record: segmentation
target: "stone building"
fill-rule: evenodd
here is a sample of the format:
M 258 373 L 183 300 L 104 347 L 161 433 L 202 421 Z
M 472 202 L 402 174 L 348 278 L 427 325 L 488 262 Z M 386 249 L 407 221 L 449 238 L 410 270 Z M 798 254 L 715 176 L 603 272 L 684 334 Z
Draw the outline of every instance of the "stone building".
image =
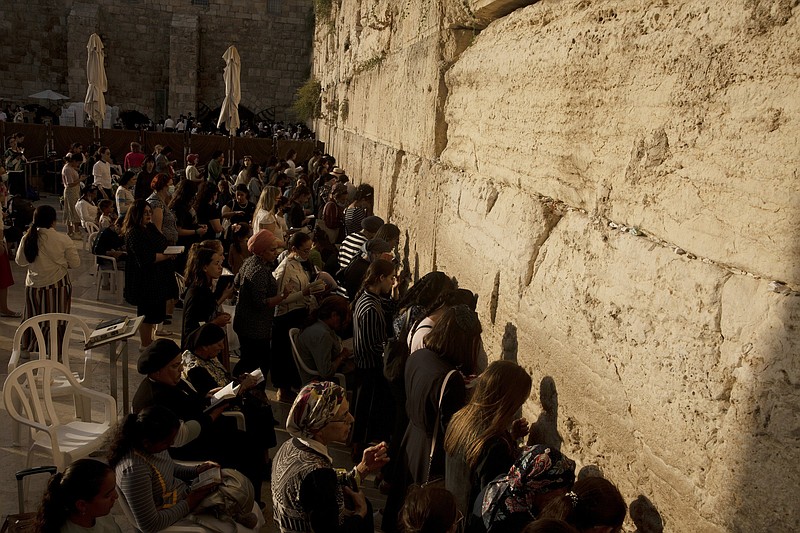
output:
M 31 0 L 24 2 L 4 2 L 0 4 L 0 51 L 4 59 L 0 64 L 0 97 L 18 103 L 34 92 L 49 89 L 69 95 L 71 101 L 82 102 L 86 91 L 86 44 L 91 33 L 98 32 L 105 46 L 108 83 L 107 103 L 125 110 L 141 111 L 156 121 L 190 112 L 197 114 L 203 106 L 213 109 L 220 106 L 224 97 L 223 54 L 230 44 L 236 45 L 242 61 L 242 105 L 254 112 L 273 108 L 278 119 L 293 119 L 289 110 L 296 90 L 309 76 L 313 28 L 312 0 L 104 0 L 100 2 L 76 0 Z
M 530 420 L 557 421 L 552 442 L 583 465 L 596 465 L 619 486 L 629 503 L 641 494 L 654 503 L 670 532 L 799 531 L 797 488 L 800 484 L 800 297 L 800 179 L 800 19 L 796 0 L 573 0 L 343 0 L 316 28 L 313 71 L 321 83 L 324 116 L 314 128 L 352 178 L 376 186 L 377 211 L 405 231 L 406 259 L 413 274 L 439 269 L 457 277 L 461 285 L 480 293 L 479 305 L 489 357 L 517 359 L 543 387 L 523 409 Z

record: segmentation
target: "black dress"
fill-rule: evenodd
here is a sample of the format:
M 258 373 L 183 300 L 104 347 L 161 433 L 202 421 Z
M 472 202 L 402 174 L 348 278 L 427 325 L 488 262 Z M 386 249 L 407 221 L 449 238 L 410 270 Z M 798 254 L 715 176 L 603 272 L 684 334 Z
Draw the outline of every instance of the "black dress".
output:
M 144 227 L 132 227 L 125 236 L 125 242 L 127 255 L 126 260 L 124 297 L 127 302 L 137 306 L 137 314 L 145 316 L 144 322 L 150 324 L 162 323 L 166 315 L 166 302 L 170 295 L 177 292 L 173 261 L 167 260 L 156 262 L 156 254 L 164 251 L 167 246 L 167 239 L 152 223 Z
M 187 291 L 184 297 L 184 306 L 181 336 L 181 345 L 183 345 L 190 334 L 200 327 L 200 323 L 210 322 L 216 315 L 217 307 L 217 301 L 212 290 L 208 287 L 190 287 Z

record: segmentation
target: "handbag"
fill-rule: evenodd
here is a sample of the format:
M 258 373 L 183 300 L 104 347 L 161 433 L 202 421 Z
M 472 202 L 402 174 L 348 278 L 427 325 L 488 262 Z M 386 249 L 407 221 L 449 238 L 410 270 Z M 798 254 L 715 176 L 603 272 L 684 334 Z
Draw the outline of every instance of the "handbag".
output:
M 441 420 L 441 410 L 443 398 L 449 378 L 458 370 L 453 369 L 448 372 L 443 381 L 440 391 L 436 420 L 434 428 L 430 451 L 427 471 L 425 479 L 426 479 L 425 486 L 435 486 L 444 488 L 444 479 L 442 478 L 430 479 L 432 462 L 434 457 Z

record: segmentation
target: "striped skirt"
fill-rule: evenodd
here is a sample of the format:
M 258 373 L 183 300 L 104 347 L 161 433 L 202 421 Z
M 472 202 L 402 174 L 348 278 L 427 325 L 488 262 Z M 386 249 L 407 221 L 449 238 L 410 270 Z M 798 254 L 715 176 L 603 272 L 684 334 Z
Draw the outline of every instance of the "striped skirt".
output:
M 65 275 L 62 279 L 54 284 L 39 288 L 26 286 L 25 295 L 25 304 L 22 322 L 32 317 L 49 313 L 70 313 L 72 288 L 69 276 Z M 32 352 L 38 351 L 38 345 L 35 336 L 29 328 L 24 334 L 22 340 L 22 349 Z M 49 323 L 44 323 L 41 328 L 45 340 L 49 335 Z M 59 323 L 59 345 L 63 339 L 65 324 Z

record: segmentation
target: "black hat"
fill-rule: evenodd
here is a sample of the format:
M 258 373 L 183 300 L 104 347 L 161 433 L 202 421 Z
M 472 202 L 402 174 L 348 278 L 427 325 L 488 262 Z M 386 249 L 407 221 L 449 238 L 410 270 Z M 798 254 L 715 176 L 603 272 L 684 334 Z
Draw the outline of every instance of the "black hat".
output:
M 182 352 L 180 348 L 173 340 L 161 338 L 154 341 L 140 354 L 137 365 L 138 373 L 146 375 L 159 371 L 174 359 Z
M 380 227 L 385 223 L 380 217 L 376 216 L 368 216 L 362 220 L 361 224 L 361 228 L 371 233 L 376 233 Z

